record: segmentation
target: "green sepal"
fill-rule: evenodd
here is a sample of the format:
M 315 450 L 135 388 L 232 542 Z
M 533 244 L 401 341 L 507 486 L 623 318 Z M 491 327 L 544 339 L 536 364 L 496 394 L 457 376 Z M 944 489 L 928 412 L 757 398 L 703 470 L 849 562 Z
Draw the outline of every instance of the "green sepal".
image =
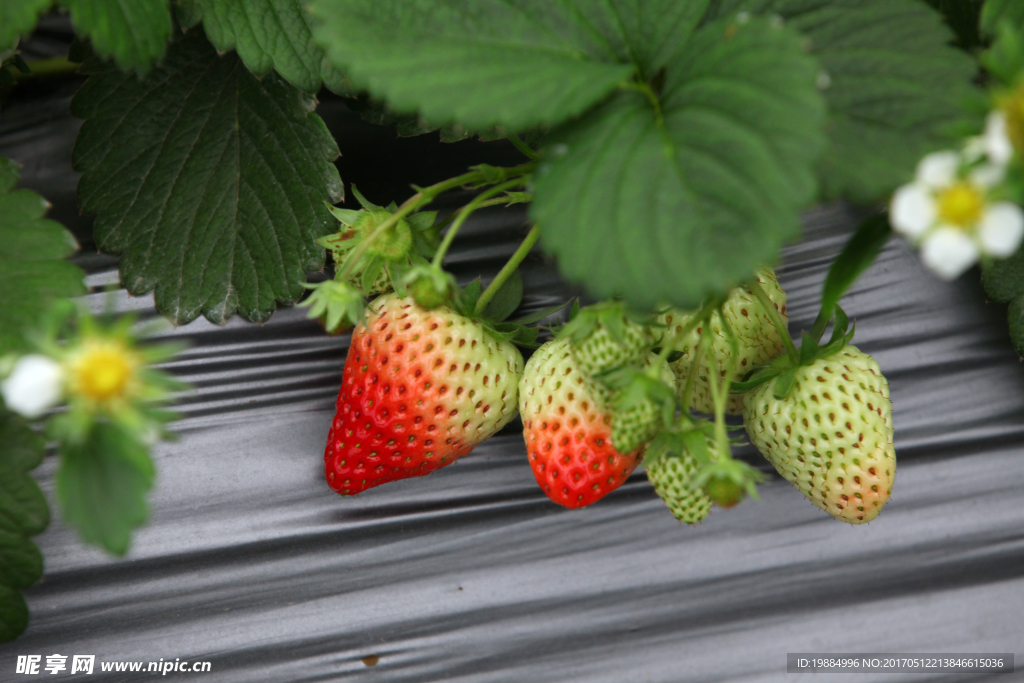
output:
M 501 286 L 484 309 L 482 315 L 491 320 L 498 322 L 506 320 L 520 306 L 523 296 L 523 281 L 519 271 L 515 270 Z
M 352 192 L 363 209 L 370 211 L 377 210 L 385 210 L 385 209 L 368 201 L 357 188 L 354 184 L 350 184 Z
M 522 325 L 531 325 L 540 321 L 562 310 L 571 303 L 578 308 L 578 299 L 573 299 L 563 303 L 548 307 L 539 311 L 522 316 L 511 321 Z
M 788 395 L 792 387 L 795 380 L 795 376 L 796 368 L 789 368 L 781 373 L 777 378 L 774 390 L 774 394 L 775 398 L 780 400 L 785 399 Z
M 809 335 L 819 341 L 832 316 L 833 310 L 838 302 L 852 285 L 866 269 L 872 265 L 892 235 L 887 213 L 883 213 L 864 220 L 830 267 L 823 288 L 821 309 Z
M 361 285 L 364 292 L 372 291 L 374 284 L 381 273 L 384 269 L 386 261 L 390 261 L 392 259 L 386 259 L 382 256 L 378 255 L 367 255 L 364 259 L 362 266 L 363 270 L 361 280 Z
M 474 317 L 475 306 L 482 292 L 482 284 L 479 278 L 466 285 L 467 286 L 458 291 L 454 298 L 453 304 L 456 311 L 466 317 Z

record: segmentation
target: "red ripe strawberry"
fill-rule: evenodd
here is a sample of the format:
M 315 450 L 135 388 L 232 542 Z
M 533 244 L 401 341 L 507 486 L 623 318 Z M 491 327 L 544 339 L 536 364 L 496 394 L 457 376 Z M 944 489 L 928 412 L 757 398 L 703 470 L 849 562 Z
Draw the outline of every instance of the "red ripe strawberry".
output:
M 600 408 L 573 356 L 568 339 L 558 339 L 541 346 L 529 360 L 519 386 L 519 407 L 524 424 L 524 435 L 530 464 L 540 486 L 553 501 L 572 509 L 592 504 L 623 484 L 642 459 L 642 448 L 627 454 L 620 454 L 612 445 L 611 415 Z
M 462 457 L 509 422 L 516 414 L 517 388 L 523 367 L 523 357 L 512 344 L 495 340 L 482 325 L 443 306 L 429 312 L 415 304 L 413 300 L 388 293 L 368 305 L 366 323 L 354 331 L 325 453 L 326 478 L 332 489 L 343 495 L 352 495 L 390 481 L 428 474 Z

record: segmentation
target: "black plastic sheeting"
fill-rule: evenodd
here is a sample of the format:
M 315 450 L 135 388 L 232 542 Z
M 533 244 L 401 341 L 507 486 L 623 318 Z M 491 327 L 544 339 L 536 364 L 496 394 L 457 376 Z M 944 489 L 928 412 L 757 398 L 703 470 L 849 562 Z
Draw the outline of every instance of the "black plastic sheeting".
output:
M 101 661 L 209 660 L 211 673 L 168 673 L 169 678 L 225 681 L 690 682 L 803 680 L 802 674 L 786 674 L 786 652 L 934 653 L 1015 651 L 1018 673 L 1024 666 L 1024 369 L 1008 342 L 1004 307 L 986 303 L 975 271 L 949 285 L 929 276 L 913 253 L 894 240 L 843 303 L 857 324 L 857 346 L 874 355 L 891 383 L 899 467 L 892 499 L 876 522 L 857 528 L 833 521 L 777 476 L 761 489 L 761 500 L 714 513 L 695 529 L 676 523 L 638 471 L 622 489 L 583 511 L 567 511 L 548 501 L 533 479 L 516 422 L 465 458 L 428 477 L 397 482 L 350 498 L 339 498 L 322 479 L 322 455 L 349 337 L 328 337 L 298 309 L 282 309 L 262 327 L 234 319 L 221 328 L 201 320 L 167 334 L 192 346 L 167 367 L 195 387 L 180 406 L 179 441 L 157 446 L 151 521 L 136 534 L 129 557 L 118 561 L 84 545 L 58 519 L 37 539 L 46 559 L 46 578 L 27 593 L 32 623 L 19 641 L 0 645 L 0 680 L 32 680 L 14 673 L 17 655 L 94 654 Z M 66 112 L 77 78 L 25 88 L 0 117 L 0 153 L 23 164 L 23 184 L 53 202 L 51 214 L 82 238 L 93 307 L 104 305 L 103 286 L 118 282 L 113 258 L 89 253 L 89 221 L 77 215 L 70 153 L 79 123 Z M 517 155 L 506 143 L 439 144 L 434 136 L 396 140 L 391 130 L 363 125 L 341 102 L 326 97 L 319 110 L 340 144 L 342 176 L 380 203 L 409 195 L 408 183 L 424 184 L 458 173 L 472 163 L 515 163 Z M 810 328 L 826 269 L 858 221 L 855 213 L 836 205 L 807 213 L 805 241 L 787 249 L 778 274 L 789 293 L 792 329 Z M 448 262 L 463 278 L 491 277 L 525 233 L 524 210 L 485 210 L 467 224 Z M 572 294 L 550 263 L 537 256 L 526 262 L 524 312 L 538 310 Z M 933 681 L 1024 680 L 1017 674 L 860 674 L 857 681 Z M 39 676 L 51 680 L 143 680 L 155 674 L 102 674 Z M 118 308 L 153 317 L 152 297 L 131 298 L 117 291 Z M 51 501 L 56 462 L 51 456 L 36 473 Z M 820 675 L 815 680 L 854 681 L 851 675 Z

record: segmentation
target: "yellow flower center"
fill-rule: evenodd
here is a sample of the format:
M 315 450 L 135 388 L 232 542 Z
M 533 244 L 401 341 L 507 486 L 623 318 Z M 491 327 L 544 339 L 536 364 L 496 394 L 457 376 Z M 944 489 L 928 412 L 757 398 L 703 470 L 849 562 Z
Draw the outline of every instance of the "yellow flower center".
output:
M 73 365 L 74 391 L 85 397 L 98 401 L 104 401 L 124 395 L 133 376 L 137 362 L 124 346 L 115 342 L 102 341 L 90 343 L 89 347 L 76 358 Z
M 958 182 L 939 194 L 938 201 L 938 214 L 943 223 L 966 229 L 973 228 L 980 220 L 984 211 L 985 201 L 983 193 L 976 187 L 966 182 Z

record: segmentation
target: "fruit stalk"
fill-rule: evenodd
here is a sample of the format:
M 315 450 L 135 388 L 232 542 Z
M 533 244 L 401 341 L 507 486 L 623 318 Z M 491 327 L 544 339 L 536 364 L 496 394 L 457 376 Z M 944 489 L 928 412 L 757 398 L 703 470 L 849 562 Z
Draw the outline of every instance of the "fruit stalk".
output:
M 504 283 L 516 270 L 538 240 L 540 233 L 539 225 L 534 225 L 521 244 L 479 298 L 474 310 L 475 315 L 480 315 Z
M 489 199 L 502 192 L 525 182 L 523 176 L 497 185 L 481 193 L 476 197 L 460 211 L 458 216 L 447 231 L 441 244 L 438 248 L 433 259 L 432 266 L 439 269 L 452 242 L 462 226 L 472 213 L 483 205 Z
M 508 133 L 506 137 L 516 149 L 531 159 L 538 159 L 541 157 L 525 143 L 519 136 L 514 133 Z

